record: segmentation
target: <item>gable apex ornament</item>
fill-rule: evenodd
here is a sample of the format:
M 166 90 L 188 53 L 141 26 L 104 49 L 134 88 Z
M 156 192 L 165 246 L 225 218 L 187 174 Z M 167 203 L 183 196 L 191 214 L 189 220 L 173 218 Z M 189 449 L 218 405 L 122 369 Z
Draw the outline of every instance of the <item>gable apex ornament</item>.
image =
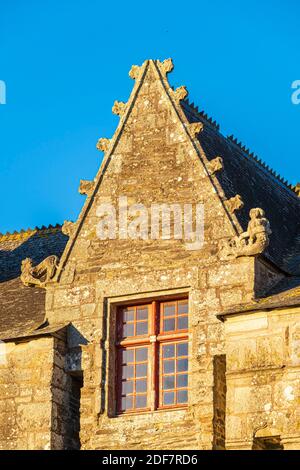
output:
M 96 146 L 97 149 L 101 151 L 106 152 L 108 150 L 110 143 L 110 139 L 104 138 L 100 138 L 97 143 Z
M 264 210 L 260 208 L 254 208 L 249 211 L 250 220 L 248 224 L 247 231 L 229 240 L 222 242 L 220 252 L 220 258 L 224 260 L 245 256 L 256 256 L 264 252 L 269 244 L 269 235 L 272 233 L 268 219 L 265 216 Z
M 119 101 L 115 101 L 113 106 L 112 109 L 113 114 L 119 115 L 120 117 L 124 114 L 126 107 L 126 103 Z
M 27 258 L 22 261 L 21 268 L 21 274 L 20 278 L 23 284 L 27 287 L 45 287 L 46 283 L 53 279 L 54 276 L 58 267 L 58 263 L 59 261 L 57 256 L 53 255 L 45 259 L 41 263 L 34 267 L 33 265 L 33 261 L 31 258 Z
M 188 96 L 188 92 L 185 86 L 181 86 L 181 87 L 176 88 L 173 92 L 175 100 L 178 102 L 179 102 L 184 99 Z
M 174 68 L 174 66 L 173 62 L 171 58 L 167 58 L 169 59 L 165 59 L 163 62 L 159 61 L 158 62 L 159 67 L 162 72 L 166 75 L 171 72 Z

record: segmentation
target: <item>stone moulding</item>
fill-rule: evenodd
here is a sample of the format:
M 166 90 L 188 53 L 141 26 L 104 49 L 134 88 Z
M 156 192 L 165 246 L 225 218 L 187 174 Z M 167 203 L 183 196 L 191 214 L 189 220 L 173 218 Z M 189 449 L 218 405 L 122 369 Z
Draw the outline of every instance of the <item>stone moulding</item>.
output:
M 91 196 L 95 188 L 95 183 L 94 181 L 84 180 L 80 180 L 79 191 L 80 194 L 83 195 Z
M 199 133 L 203 131 L 204 126 L 202 122 L 197 122 L 195 123 L 189 124 L 189 131 L 192 137 L 195 138 Z
M 46 283 L 50 281 L 54 276 L 58 267 L 58 263 L 59 261 L 57 256 L 53 255 L 45 259 L 41 263 L 34 267 L 32 259 L 27 258 L 22 261 L 21 270 L 21 274 L 20 278 L 23 284 L 27 287 L 35 287 L 33 286 L 41 287 L 45 287 Z
M 67 236 L 71 237 L 73 235 L 76 228 L 76 224 L 73 222 L 69 221 L 65 221 L 62 227 L 62 233 Z
M 188 92 L 185 86 L 181 86 L 181 87 L 176 88 L 173 92 L 174 97 L 177 102 L 179 102 L 184 99 L 188 96 Z
M 223 161 L 222 157 L 219 157 L 219 156 L 215 158 L 208 163 L 208 169 L 210 174 L 212 175 L 221 170 L 224 168 Z
M 272 233 L 268 219 L 265 216 L 264 210 L 260 208 L 252 208 L 249 213 L 250 219 L 248 224 L 247 231 L 231 239 L 222 242 L 220 252 L 220 259 L 230 259 L 245 256 L 255 256 L 263 253 L 269 244 L 269 235 Z
M 97 143 L 96 146 L 97 149 L 101 151 L 106 152 L 108 150 L 110 143 L 110 139 L 104 138 L 100 138 Z
M 227 200 L 226 201 L 226 205 L 230 213 L 234 213 L 234 212 L 243 208 L 244 207 L 244 203 L 240 195 L 237 195 Z
M 119 115 L 121 118 L 124 113 L 126 109 L 126 103 L 119 101 L 115 101 L 113 106 L 112 109 L 113 114 Z

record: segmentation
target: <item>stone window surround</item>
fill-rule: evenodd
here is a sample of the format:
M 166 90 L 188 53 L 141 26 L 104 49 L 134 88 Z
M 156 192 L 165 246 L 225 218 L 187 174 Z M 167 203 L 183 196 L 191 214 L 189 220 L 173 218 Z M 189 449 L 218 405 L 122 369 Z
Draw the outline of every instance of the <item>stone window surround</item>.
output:
M 141 302 L 157 300 L 157 301 L 170 300 L 184 298 L 188 298 L 188 304 L 189 312 L 191 312 L 191 298 L 190 294 L 191 290 L 190 286 L 160 291 L 153 291 L 106 298 L 107 308 L 107 339 L 105 343 L 105 347 L 107 355 L 107 361 L 105 387 L 105 406 L 108 418 L 116 418 L 120 419 L 148 413 L 153 414 L 172 411 L 187 410 L 188 404 L 180 407 L 160 409 L 148 411 L 140 411 L 122 414 L 118 414 L 116 408 L 116 400 L 117 400 L 115 383 L 116 371 L 116 350 L 115 346 L 116 336 L 116 315 L 118 307 Z M 189 333 L 188 338 L 189 346 L 191 346 L 191 336 Z M 190 324 L 189 329 L 190 332 Z

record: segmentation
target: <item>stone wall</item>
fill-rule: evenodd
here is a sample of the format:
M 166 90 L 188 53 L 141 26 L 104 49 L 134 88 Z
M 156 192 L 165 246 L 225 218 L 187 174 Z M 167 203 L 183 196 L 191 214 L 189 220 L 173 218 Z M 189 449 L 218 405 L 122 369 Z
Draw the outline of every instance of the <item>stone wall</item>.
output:
M 260 312 L 243 315 L 228 317 L 225 323 L 226 339 L 227 373 L 227 393 L 226 442 L 228 448 L 251 448 L 259 442 L 272 438 L 277 438 L 279 444 L 286 449 L 300 448 L 300 426 L 299 411 L 300 389 L 300 350 L 299 346 L 300 330 L 300 310 L 295 308 L 287 310 L 280 310 Z

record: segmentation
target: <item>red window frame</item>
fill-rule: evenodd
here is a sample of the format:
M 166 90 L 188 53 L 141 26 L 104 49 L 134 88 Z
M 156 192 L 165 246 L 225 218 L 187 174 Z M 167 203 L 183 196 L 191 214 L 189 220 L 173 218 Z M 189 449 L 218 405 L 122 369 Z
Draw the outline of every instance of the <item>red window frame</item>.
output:
M 182 350 L 188 348 L 189 333 L 188 328 L 188 297 L 157 300 L 150 302 L 122 305 L 117 308 L 116 335 L 116 395 L 117 401 L 116 410 L 117 414 L 138 413 L 160 409 L 178 408 L 187 407 L 187 401 L 181 401 L 188 393 L 188 355 L 171 358 L 162 358 L 162 352 L 166 344 L 173 349 L 180 354 Z M 134 350 L 147 348 L 147 389 L 146 396 L 147 402 L 145 408 L 134 407 L 127 409 L 122 406 L 122 400 L 130 396 L 122 394 L 122 383 L 133 381 L 130 403 L 136 404 L 136 382 L 140 377 L 136 377 L 136 362 L 127 364 L 121 359 L 124 351 Z M 138 317 L 137 312 L 148 307 L 148 333 L 126 337 L 121 333 L 125 330 L 136 333 L 137 329 Z M 133 376 L 129 378 L 122 378 L 123 368 L 132 365 Z M 169 363 L 173 362 L 173 373 L 164 370 L 164 360 Z M 170 398 L 174 392 L 174 402 L 170 404 L 164 402 L 167 392 Z M 163 386 L 171 386 L 174 381 L 174 387 L 170 390 L 163 390 Z M 184 343 L 188 345 L 183 348 L 176 345 Z M 129 321 L 125 322 L 126 310 Z M 184 371 L 178 369 L 184 365 Z M 134 325 L 128 328 L 126 324 Z M 186 381 L 186 387 L 182 385 Z M 177 386 L 180 381 L 181 386 Z

